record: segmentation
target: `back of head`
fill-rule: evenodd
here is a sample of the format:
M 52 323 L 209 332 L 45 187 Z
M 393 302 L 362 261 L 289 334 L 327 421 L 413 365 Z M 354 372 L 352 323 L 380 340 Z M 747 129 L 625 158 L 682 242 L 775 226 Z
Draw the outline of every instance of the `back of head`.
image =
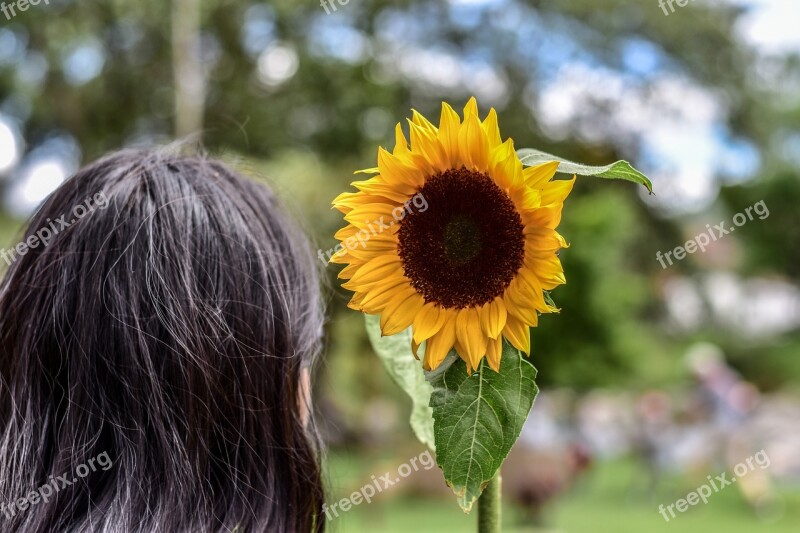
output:
M 23 242 L 31 243 L 22 255 L 18 250 L 0 287 L 0 492 L 2 531 L 231 531 L 322 531 L 324 520 L 317 519 L 323 496 L 312 424 L 303 423 L 301 375 L 319 351 L 322 325 L 318 280 L 305 238 L 283 213 L 269 189 L 234 174 L 218 161 L 128 150 L 111 155 L 78 172 L 50 196 L 31 221 Z M 19 501 L 37 491 L 36 503 Z

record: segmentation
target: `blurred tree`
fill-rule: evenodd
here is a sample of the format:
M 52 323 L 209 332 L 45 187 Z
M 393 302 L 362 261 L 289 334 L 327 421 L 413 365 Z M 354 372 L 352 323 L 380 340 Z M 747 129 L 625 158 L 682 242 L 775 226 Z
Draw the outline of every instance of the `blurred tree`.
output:
M 519 146 L 533 146 L 594 165 L 625 157 L 646 168 L 652 161 L 643 137 L 650 118 L 682 106 L 683 92 L 708 94 L 725 112 L 714 114 L 713 130 L 754 146 L 766 175 L 753 191 L 739 185 L 723 192 L 715 209 L 734 212 L 765 197 L 779 223 L 754 225 L 744 238 L 748 275 L 779 274 L 798 282 L 797 213 L 797 151 L 787 160 L 785 143 L 797 138 L 799 59 L 790 55 L 765 58 L 736 38 L 735 26 L 743 10 L 724 3 L 691 5 L 665 18 L 655 1 L 611 0 L 458 2 L 357 0 L 328 13 L 317 2 L 205 0 L 114 0 L 102 1 L 51 0 L 50 5 L 26 11 L 0 28 L 0 115 L 17 124 L 30 154 L 55 133 L 76 139 L 85 161 L 125 145 L 153 145 L 186 135 L 203 124 L 202 139 L 210 152 L 226 154 L 243 168 L 265 172 L 305 217 L 322 250 L 331 247 L 340 217 L 322 208 L 349 183 L 351 170 L 373 165 L 376 144 L 390 145 L 393 124 L 408 116 L 410 106 L 435 116 L 442 99 L 460 105 L 474 93 L 483 106 L 497 106 L 504 135 L 514 137 Z M 623 383 L 644 385 L 676 376 L 681 346 L 696 335 L 663 327 L 667 319 L 659 290 L 665 277 L 694 273 L 705 268 L 689 259 L 664 273 L 654 258 L 656 250 L 668 250 L 684 241 L 687 219 L 677 219 L 642 203 L 633 187 L 583 180 L 565 210 L 563 233 L 573 246 L 563 254 L 569 284 L 552 294 L 563 311 L 561 317 L 545 317 L 533 334 L 534 357 L 542 384 L 592 386 Z M 360 324 L 350 320 L 358 342 L 333 339 L 331 366 L 354 368 L 339 359 L 359 357 L 362 379 L 373 379 L 379 361 L 365 352 Z M 579 110 L 559 107 L 577 88 L 560 78 L 563 66 L 576 66 L 593 76 Z M 346 312 L 340 291 L 329 306 L 334 323 Z M 381 392 L 370 387 L 347 387 L 357 402 Z M 657 198 L 670 199 L 670 180 L 656 182 Z M 7 191 L 23 178 L 21 166 L 4 182 Z M 667 75 L 676 88 L 666 103 L 662 88 Z M 720 172 L 714 172 L 711 188 L 731 182 Z

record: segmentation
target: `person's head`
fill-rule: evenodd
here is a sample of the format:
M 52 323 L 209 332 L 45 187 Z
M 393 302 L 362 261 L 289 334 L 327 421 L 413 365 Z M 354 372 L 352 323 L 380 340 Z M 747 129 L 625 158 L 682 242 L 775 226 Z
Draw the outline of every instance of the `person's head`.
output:
M 323 322 L 316 268 L 306 238 L 288 218 L 268 188 L 241 177 L 218 162 L 200 157 L 180 157 L 158 152 L 126 151 L 108 156 L 78 172 L 51 195 L 34 216 L 19 246 L 3 255 L 9 267 L 0 287 L 0 518 L 1 531 L 322 531 L 323 492 L 313 422 L 307 422 L 303 379 L 319 350 Z

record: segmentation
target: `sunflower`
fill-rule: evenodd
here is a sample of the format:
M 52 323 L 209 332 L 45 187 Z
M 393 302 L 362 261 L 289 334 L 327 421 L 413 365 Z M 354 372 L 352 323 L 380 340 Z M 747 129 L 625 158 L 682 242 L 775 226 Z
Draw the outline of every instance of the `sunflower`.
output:
M 464 108 L 463 121 L 448 103 L 443 104 L 438 128 L 415 110 L 409 123 L 410 146 L 399 123 L 396 127 L 396 142 L 392 153 L 379 147 L 376 167 L 358 172 L 377 175 L 352 184 L 359 192 L 342 193 L 332 205 L 343 213 L 348 225 L 335 234 L 341 242 L 330 262 L 347 265 L 338 276 L 347 280 L 343 287 L 354 292 L 349 307 L 379 316 L 382 335 L 393 335 L 413 326 L 412 349 L 415 355 L 424 341 L 424 369 L 435 370 L 453 347 L 471 372 L 478 367 L 484 356 L 492 369 L 499 371 L 503 337 L 519 350 L 530 355 L 530 327 L 537 326 L 539 313 L 557 312 L 544 293 L 566 282 L 557 252 L 568 245 L 555 229 L 560 222 L 563 203 L 576 180 L 553 180 L 558 161 L 524 168 L 510 139 L 502 141 L 494 108 L 480 121 L 476 99 L 471 98 Z

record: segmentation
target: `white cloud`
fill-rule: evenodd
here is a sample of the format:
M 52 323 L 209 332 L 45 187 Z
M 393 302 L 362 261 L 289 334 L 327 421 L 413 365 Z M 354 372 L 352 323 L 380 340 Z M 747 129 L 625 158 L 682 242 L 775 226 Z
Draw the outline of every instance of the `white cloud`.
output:
M 780 54 L 800 51 L 800 32 L 797 28 L 800 24 L 800 3 L 795 0 L 723 0 L 729 3 L 745 7 L 749 10 L 740 20 L 736 28 L 738 34 L 746 41 L 766 53 Z
M 580 63 L 568 63 L 561 68 L 551 83 L 544 87 L 537 101 L 528 102 L 546 133 L 555 138 L 565 138 L 572 133 L 592 143 L 614 138 L 629 146 L 636 146 L 636 153 L 622 155 L 635 160 L 652 178 L 658 192 L 656 196 L 644 195 L 645 201 L 670 213 L 679 213 L 697 211 L 711 204 L 719 192 L 716 176 L 721 170 L 721 162 L 732 157 L 721 133 L 728 110 L 714 93 L 677 74 L 662 74 L 646 84 L 636 77 L 601 67 L 595 67 Z

